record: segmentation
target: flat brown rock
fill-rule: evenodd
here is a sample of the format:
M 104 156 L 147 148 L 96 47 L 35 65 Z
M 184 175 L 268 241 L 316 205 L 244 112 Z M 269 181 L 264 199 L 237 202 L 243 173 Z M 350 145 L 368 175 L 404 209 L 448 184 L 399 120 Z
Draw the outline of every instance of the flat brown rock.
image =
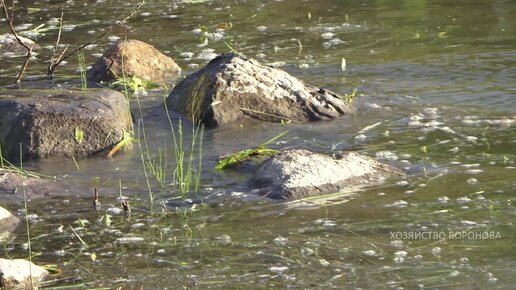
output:
M 118 78 L 136 76 L 154 82 L 161 82 L 165 77 L 175 75 L 182 70 L 172 58 L 168 57 L 152 46 L 144 42 L 136 40 L 129 39 L 119 41 L 111 47 L 99 58 L 88 72 L 87 77 L 89 81 L 98 82 L 109 82 Z

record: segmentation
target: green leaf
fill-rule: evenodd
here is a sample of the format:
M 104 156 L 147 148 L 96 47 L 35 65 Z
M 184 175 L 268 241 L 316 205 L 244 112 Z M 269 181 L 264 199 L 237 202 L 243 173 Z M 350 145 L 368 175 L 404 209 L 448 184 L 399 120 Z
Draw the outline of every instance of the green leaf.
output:
M 75 130 L 75 139 L 77 143 L 81 144 L 83 142 L 84 138 L 84 131 L 78 127 L 76 127 Z

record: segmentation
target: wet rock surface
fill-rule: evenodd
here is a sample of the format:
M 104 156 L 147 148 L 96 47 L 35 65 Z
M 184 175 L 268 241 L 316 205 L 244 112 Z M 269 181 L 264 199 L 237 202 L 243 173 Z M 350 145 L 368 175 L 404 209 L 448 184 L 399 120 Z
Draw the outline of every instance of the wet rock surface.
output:
M 16 228 L 20 221 L 18 217 L 15 216 L 6 209 L 0 206 L 0 241 L 2 241 L 4 236 L 9 234 L 11 232 Z
M 0 143 L 5 158 L 11 161 L 18 161 L 20 157 L 20 142 L 24 160 L 46 157 L 85 157 L 109 149 L 124 138 L 124 131 L 132 130 L 132 120 L 125 97 L 120 93 L 112 90 L 102 89 L 76 91 L 68 90 L 12 90 L 0 91 Z
M 0 258 L 0 286 L 4 289 L 38 289 L 37 284 L 48 276 L 49 272 L 45 269 L 30 262 L 22 259 L 6 259 Z
M 93 66 L 87 73 L 88 81 L 95 82 L 109 82 L 120 78 L 124 75 L 128 77 L 136 76 L 154 82 L 161 82 L 165 77 L 175 75 L 182 70 L 172 58 L 165 55 L 151 45 L 141 41 L 129 39 L 119 41 L 111 47 L 97 60 Z
M 23 197 L 22 186 L 22 178 L 19 174 L 12 172 L 6 170 L 0 169 L 0 200 L 9 199 L 14 196 Z M 25 189 L 25 193 L 31 198 L 48 196 L 57 190 L 53 180 L 45 178 L 37 178 L 24 175 L 23 180 Z
M 167 98 L 168 109 L 187 116 L 191 120 L 201 120 L 207 127 L 211 127 L 237 122 L 243 119 L 250 119 L 271 122 L 290 121 L 299 122 L 307 122 L 323 120 L 330 120 L 355 111 L 354 107 L 338 95 L 332 92 L 305 83 L 282 70 L 262 65 L 257 61 L 241 55 L 229 54 L 223 54 L 214 59 L 202 69 L 188 76 L 178 84 Z
M 251 180 L 251 187 L 259 189 L 260 193 L 270 198 L 279 199 L 296 199 L 323 194 L 334 193 L 346 188 L 378 181 L 388 178 L 404 175 L 404 173 L 398 169 L 379 162 L 367 156 L 354 152 L 337 153 L 334 157 L 305 150 L 291 149 L 282 152 L 265 161 Z
M 27 54 L 26 48 L 20 44 L 12 34 L 0 34 L 0 56 L 6 54 L 10 54 L 16 56 L 23 56 Z M 37 51 L 41 49 L 39 45 L 38 45 L 32 40 L 22 36 L 18 36 L 24 44 L 32 48 L 33 52 Z

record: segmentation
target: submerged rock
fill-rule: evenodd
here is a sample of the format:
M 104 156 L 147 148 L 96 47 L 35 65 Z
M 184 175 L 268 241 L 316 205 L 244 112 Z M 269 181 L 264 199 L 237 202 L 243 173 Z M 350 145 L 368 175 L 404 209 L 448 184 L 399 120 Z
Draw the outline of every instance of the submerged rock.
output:
M 283 120 L 291 120 L 297 122 L 305 122 L 334 119 L 342 115 L 354 112 L 354 107 L 338 95 L 329 91 L 309 85 L 281 70 L 262 65 L 256 60 L 233 54 L 224 54 L 215 58 L 206 66 L 200 70 L 188 76 L 178 84 L 167 98 L 168 109 L 187 116 L 191 120 L 200 120 L 208 127 L 214 127 L 238 121 L 245 118 L 271 122 L 279 122 Z
M 2 241 L 4 236 L 8 235 L 11 232 L 16 228 L 20 221 L 18 217 L 15 216 L 7 210 L 0 206 L 0 241 Z
M 109 149 L 124 138 L 124 132 L 132 131 L 132 121 L 127 102 L 123 94 L 112 90 L 100 89 L 79 91 L 65 90 L 12 90 L 0 91 L 0 143 L 4 157 L 12 161 L 17 161 L 20 157 L 20 142 L 24 160 L 45 157 L 85 157 Z
M 0 34 L 0 55 L 5 55 L 3 54 L 9 53 L 16 56 L 23 56 L 27 54 L 26 48 L 20 44 L 12 34 Z M 23 43 L 28 46 L 31 47 L 33 51 L 37 51 L 41 49 L 40 46 L 30 39 L 26 38 L 27 37 L 18 36 Z
M 181 69 L 172 58 L 168 57 L 152 46 L 144 42 L 136 40 L 129 39 L 127 40 L 121 40 L 112 46 L 96 61 L 94 65 L 87 73 L 87 77 L 89 81 L 98 82 L 108 82 L 120 78 L 124 75 L 128 77 L 136 76 L 150 81 L 157 82 L 162 81 L 165 77 L 174 75 L 181 71 Z
M 333 157 L 305 150 L 291 149 L 280 153 L 265 161 L 251 180 L 251 186 L 259 188 L 261 193 L 271 198 L 278 199 L 296 199 L 305 197 L 337 192 L 346 188 L 381 180 L 386 178 L 404 175 L 404 173 L 398 169 L 379 162 L 367 156 L 354 152 L 340 153 Z
M 0 286 L 4 289 L 38 289 L 37 284 L 48 276 L 49 272 L 45 269 L 30 262 L 22 259 L 12 259 L 14 260 L 0 258 Z
M 9 198 L 14 195 L 23 197 L 22 184 L 22 178 L 19 174 L 12 172 L 6 170 L 0 169 L 0 200 L 4 199 Z M 48 196 L 55 191 L 54 180 L 33 177 L 25 176 L 23 177 L 25 193 L 31 198 Z

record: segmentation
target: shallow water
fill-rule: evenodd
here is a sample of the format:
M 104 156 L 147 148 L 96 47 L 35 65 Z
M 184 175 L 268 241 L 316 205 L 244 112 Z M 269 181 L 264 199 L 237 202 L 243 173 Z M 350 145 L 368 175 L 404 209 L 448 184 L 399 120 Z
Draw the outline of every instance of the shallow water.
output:
M 154 1 L 145 5 L 130 22 L 115 31 L 112 36 L 135 38 L 147 41 L 177 60 L 187 74 L 204 65 L 212 54 L 229 51 L 224 41 L 237 50 L 266 63 L 285 62 L 282 68 L 310 83 L 346 94 L 358 88 L 357 104 L 361 113 L 335 121 L 309 124 L 246 125 L 204 132 L 202 194 L 221 191 L 234 195 L 215 206 L 202 206 L 192 213 L 185 208 L 176 211 L 160 203 L 179 194 L 170 185 L 161 190 L 151 178 L 156 200 L 151 206 L 138 148 L 116 156 L 112 161 L 101 157 L 78 160 L 78 169 L 72 160 L 43 160 L 26 165 L 39 172 L 57 177 L 60 190 L 51 197 L 30 200 L 33 261 L 39 264 L 56 264 L 62 272 L 51 277 L 46 287 L 68 286 L 75 288 L 173 289 L 182 287 L 211 288 L 408 288 L 511 289 L 516 282 L 512 269 L 516 266 L 514 223 L 516 178 L 515 150 L 516 76 L 516 3 L 507 1 L 349 1 L 281 1 Z M 323 204 L 270 203 L 259 200 L 248 202 L 238 183 L 246 179 L 246 174 L 232 171 L 222 173 L 212 170 L 219 155 L 255 146 L 288 129 L 290 133 L 273 148 L 300 147 L 318 151 L 357 150 L 406 170 L 410 175 L 378 186 L 372 186 Z M 75 48 L 129 13 L 135 4 L 124 1 L 19 1 L 17 24 L 45 25 L 49 30 L 36 38 L 43 50 L 29 66 L 28 75 L 44 75 L 56 32 L 56 21 L 47 22 L 63 10 L 65 27 L 61 42 Z M 172 153 L 170 130 L 161 106 L 165 91 L 157 89 L 140 98 L 151 155 L 166 146 Z M 1 256 L 25 257 L 25 228 L 21 225 L 0 251 Z M 79 85 L 77 60 L 73 58 L 55 73 L 57 86 Z M 21 59 L 2 56 L 1 85 L 13 83 Z M 111 207 L 118 208 L 119 180 L 122 185 L 122 194 L 130 199 L 134 211 L 130 217 L 112 212 Z M 116 37 L 110 37 L 85 50 L 86 62 L 91 63 Z M 99 214 L 90 208 L 93 187 L 100 188 L 103 206 Z M 2 204 L 22 217 L 20 198 Z M 96 222 L 106 213 L 111 214 L 111 224 Z M 205 37 L 193 31 L 203 25 L 210 34 Z M 34 81 L 26 86 L 49 86 L 46 81 Z M 71 225 L 87 245 L 83 245 L 70 229 Z M 174 163 L 168 162 L 168 183 Z M 346 59 L 346 71 L 342 71 L 342 58 Z M 0 32 L 7 32 L 7 27 L 1 24 Z M 78 219 L 90 221 L 81 226 Z

